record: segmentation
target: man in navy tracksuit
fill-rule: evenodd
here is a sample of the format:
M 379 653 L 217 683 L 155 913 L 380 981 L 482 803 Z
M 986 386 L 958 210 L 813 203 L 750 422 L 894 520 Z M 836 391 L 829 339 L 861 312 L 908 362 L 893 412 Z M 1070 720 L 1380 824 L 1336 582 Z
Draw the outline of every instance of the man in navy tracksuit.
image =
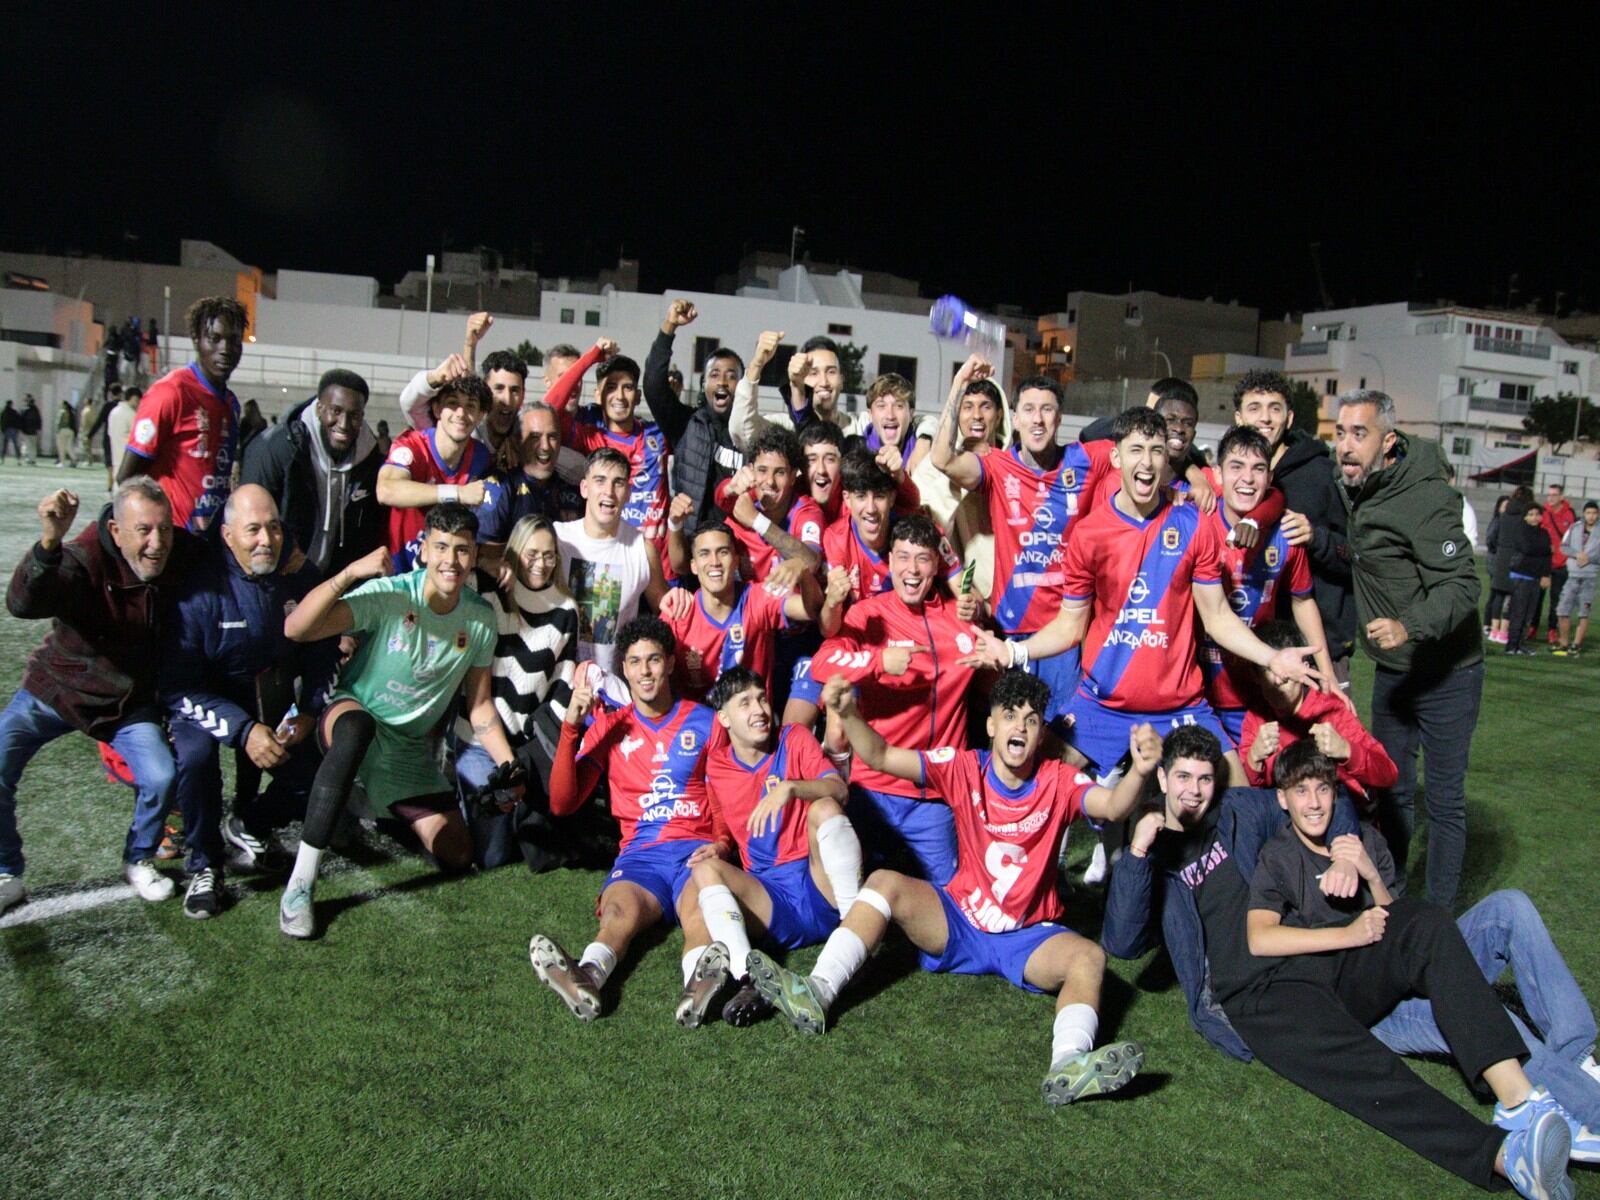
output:
M 220 542 L 209 545 L 207 559 L 188 577 L 167 626 L 161 666 L 161 700 L 167 712 L 177 766 L 177 795 L 187 834 L 191 879 L 184 906 L 186 915 L 205 919 L 220 910 L 224 839 L 254 865 L 265 865 L 271 828 L 237 814 L 223 826 L 220 752 L 224 744 L 241 753 L 241 774 L 248 764 L 273 774 L 273 789 L 304 803 L 319 757 L 311 734 L 338 664 L 338 639 L 302 646 L 284 635 L 285 616 L 323 577 L 308 560 L 295 571 L 286 570 L 284 529 L 272 496 L 262 487 L 247 484 L 234 492 L 225 507 Z M 258 677 L 270 667 L 285 680 L 299 679 L 294 714 L 274 727 L 258 720 Z

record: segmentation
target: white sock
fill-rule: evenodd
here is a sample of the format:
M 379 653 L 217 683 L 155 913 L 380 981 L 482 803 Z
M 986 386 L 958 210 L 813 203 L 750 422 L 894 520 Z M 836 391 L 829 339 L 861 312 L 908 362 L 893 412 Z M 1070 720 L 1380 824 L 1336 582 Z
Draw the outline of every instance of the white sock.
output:
M 857 934 L 841 925 L 829 936 L 810 976 L 811 983 L 825 1009 L 830 1008 L 838 993 L 865 962 L 867 955 L 866 945 Z
M 1051 1064 L 1067 1057 L 1085 1053 L 1094 1048 L 1098 1026 L 1098 1014 L 1092 1006 L 1080 1003 L 1066 1005 L 1058 1011 L 1054 1020 Z
M 286 890 L 302 886 L 308 889 L 314 888 L 323 850 L 313 847 L 302 841 L 300 845 Z
M 842 814 L 824 822 L 819 826 L 816 837 L 818 854 L 823 870 L 832 888 L 837 908 L 841 915 L 845 914 L 854 902 L 860 889 L 861 879 L 862 852 L 858 837 L 848 819 Z
M 743 978 L 747 972 L 747 959 L 751 947 L 740 907 L 729 888 L 724 885 L 717 884 L 700 889 L 698 900 L 701 913 L 713 941 L 722 942 L 728 949 L 730 974 L 736 979 Z
M 689 983 L 693 976 L 696 967 L 701 957 L 708 947 L 703 945 L 687 951 L 682 957 L 682 968 L 685 987 Z
M 587 968 L 597 987 L 603 986 L 617 965 L 617 955 L 605 944 L 593 941 L 583 951 L 579 965 Z

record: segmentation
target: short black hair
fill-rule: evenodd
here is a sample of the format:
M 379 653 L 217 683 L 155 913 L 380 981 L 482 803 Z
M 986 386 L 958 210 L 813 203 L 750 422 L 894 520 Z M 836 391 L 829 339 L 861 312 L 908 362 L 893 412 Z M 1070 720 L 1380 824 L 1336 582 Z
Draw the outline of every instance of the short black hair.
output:
M 722 520 L 712 520 L 698 524 L 690 539 L 690 549 L 691 553 L 702 535 L 709 533 L 719 533 L 728 537 L 736 553 L 739 544 L 729 525 Z
M 1151 387 L 1149 392 L 1157 397 L 1157 403 L 1172 400 L 1188 403 L 1199 413 L 1199 399 L 1196 390 L 1190 382 L 1182 378 L 1169 376 L 1158 380 Z
M 1291 397 L 1292 385 L 1287 377 L 1279 371 L 1262 368 L 1248 370 L 1234 387 L 1232 399 L 1233 408 L 1237 411 L 1240 407 L 1244 396 L 1252 392 L 1281 395 L 1287 404 Z
M 840 486 L 845 493 L 892 495 L 898 491 L 894 477 L 879 464 L 874 454 L 863 446 L 857 446 L 842 456 Z
M 335 368 L 327 371 L 321 376 L 317 388 L 318 397 L 329 387 L 341 387 L 358 393 L 364 402 L 370 399 L 369 385 L 363 377 L 352 371 L 340 368 Z
M 1051 689 L 1044 680 L 1021 669 L 1011 668 L 1002 673 L 992 686 L 989 697 L 989 708 L 1018 710 L 1025 705 L 1031 707 L 1043 720 L 1051 699 Z
M 921 548 L 931 550 L 937 558 L 942 557 L 943 535 L 933 520 L 919 511 L 900 516 L 893 522 L 890 532 L 890 545 L 903 540 Z
M 636 360 L 626 355 L 618 354 L 601 364 L 596 373 L 597 380 L 602 382 L 610 378 L 614 374 L 626 375 L 632 378 L 636 385 L 642 376 L 641 370 Z
M 743 373 L 745 364 L 741 356 L 732 348 L 725 346 L 720 346 L 708 356 L 702 368 L 702 376 L 714 361 L 731 359 L 738 365 L 739 373 Z
M 1216 448 L 1216 461 L 1219 466 L 1230 454 L 1237 453 L 1253 454 L 1271 465 L 1271 450 L 1264 436 L 1254 426 L 1240 426 L 1236 425 L 1225 434 Z
M 676 653 L 676 640 L 669 625 L 658 616 L 644 615 L 636 617 L 625 624 L 618 633 L 615 650 L 615 662 L 620 666 L 632 645 L 640 641 L 650 641 L 656 643 L 668 656 Z
M 609 446 L 601 446 L 593 451 L 587 458 L 585 466 L 585 476 L 589 473 L 598 465 L 620 466 L 626 476 L 631 477 L 631 466 L 627 457 L 613 447 Z
M 1300 738 L 1280 752 L 1274 765 L 1273 778 L 1274 787 L 1281 790 L 1287 790 L 1308 779 L 1320 780 L 1332 787 L 1337 787 L 1337 768 L 1334 762 L 1320 751 L 1312 738 Z
M 765 428 L 751 443 L 747 460 L 752 465 L 763 454 L 776 454 L 786 459 L 797 472 L 805 467 L 805 457 L 799 438 L 790 430 L 776 425 Z
M 1135 433 L 1164 440 L 1168 434 L 1166 419 L 1153 408 L 1140 406 L 1122 411 L 1113 420 L 1111 428 L 1111 440 L 1118 443 Z
M 1222 745 L 1214 734 L 1200 726 L 1180 725 L 1166 736 L 1163 743 L 1160 765 L 1168 771 L 1180 757 L 1212 763 L 1214 769 L 1218 769 L 1224 760 Z
M 1308 643 L 1303 633 L 1293 621 L 1275 619 L 1266 622 L 1252 630 L 1262 642 L 1273 650 L 1280 650 L 1306 647 Z
M 982 379 L 978 380 L 971 380 L 966 384 L 962 394 L 963 398 L 969 395 L 981 395 L 986 397 L 994 403 L 997 409 L 1003 406 L 1002 395 L 997 385 L 991 379 Z
M 124 399 L 140 398 L 144 394 L 143 389 L 136 385 L 131 385 L 124 391 Z M 33 396 L 29 395 L 30 401 Z
M 1590 500 L 1585 503 L 1583 507 L 1585 511 L 1592 509 L 1600 509 L 1600 503 Z
M 509 350 L 497 350 L 486 356 L 482 362 L 480 369 L 482 376 L 486 379 L 496 370 L 509 371 L 525 381 L 528 373 L 528 366 L 520 356 Z
M 458 502 L 451 501 L 435 505 L 428 512 L 424 528 L 428 532 L 439 532 L 447 534 L 465 534 L 475 540 L 479 530 L 479 520 L 472 508 Z
M 816 335 L 804 342 L 800 349 L 800 353 L 808 353 L 818 350 L 826 350 L 832 353 L 843 362 L 838 344 L 825 335 Z
M 800 433 L 799 438 L 803 450 L 812 445 L 825 442 L 831 444 L 843 453 L 845 436 L 840 428 L 830 421 L 815 420 L 808 423 Z
M 1046 376 L 1040 375 L 1033 375 L 1022 380 L 1015 388 L 1013 392 L 1013 404 L 1019 401 L 1023 392 L 1029 390 L 1046 390 L 1054 397 L 1059 408 L 1064 408 L 1064 390 L 1058 382 Z
M 492 395 L 483 377 L 476 374 L 468 374 L 445 382 L 430 401 L 442 408 L 450 401 L 460 402 L 469 401 L 476 403 L 481 411 L 487 413 L 492 406 Z
M 744 691 L 754 688 L 764 694 L 766 690 L 766 683 L 759 674 L 743 666 L 736 666 L 723 672 L 710 689 L 706 697 L 706 704 L 714 710 L 719 710 Z
M 202 334 L 212 321 L 220 318 L 231 322 L 242 338 L 248 329 L 248 314 L 243 304 L 231 297 L 210 296 L 201 298 L 191 305 L 186 314 L 186 322 L 191 340 L 198 342 Z

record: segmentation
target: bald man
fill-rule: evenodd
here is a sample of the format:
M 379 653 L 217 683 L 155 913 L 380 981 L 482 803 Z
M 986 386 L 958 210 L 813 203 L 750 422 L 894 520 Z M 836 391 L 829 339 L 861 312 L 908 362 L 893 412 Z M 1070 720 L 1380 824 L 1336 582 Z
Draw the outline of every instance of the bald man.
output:
M 209 545 L 206 560 L 188 577 L 165 627 L 160 686 L 177 758 L 177 796 L 187 833 L 189 882 L 183 909 L 191 918 L 206 919 L 222 910 L 224 844 L 231 849 L 235 864 L 256 869 L 283 869 L 287 858 L 273 842 L 272 828 L 301 814 L 319 756 L 311 734 L 337 664 L 338 639 L 303 646 L 284 636 L 285 616 L 322 578 L 310 561 L 290 571 L 283 526 L 272 494 L 258 485 L 244 485 L 232 493 L 224 507 L 220 544 Z M 271 771 L 273 784 L 261 798 L 223 822 L 220 756 L 224 745 L 237 752 L 242 797 L 252 790 L 243 782 Z

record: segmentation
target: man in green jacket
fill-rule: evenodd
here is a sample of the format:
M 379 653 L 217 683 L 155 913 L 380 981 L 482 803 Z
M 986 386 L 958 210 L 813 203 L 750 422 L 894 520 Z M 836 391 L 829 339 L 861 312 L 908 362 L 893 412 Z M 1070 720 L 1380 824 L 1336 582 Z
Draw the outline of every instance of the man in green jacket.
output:
M 1447 482 L 1438 444 L 1405 436 L 1396 430 L 1394 401 L 1383 392 L 1362 389 L 1339 396 L 1336 447 L 1347 511 L 1360 644 L 1375 664 L 1371 729 L 1399 768 L 1399 778 L 1380 812 L 1380 823 L 1400 871 L 1402 888 L 1412 832 L 1419 746 L 1427 756 L 1426 803 L 1430 822 L 1426 876 L 1428 901 L 1453 908 L 1466 844 L 1465 775 L 1483 687 L 1483 654 L 1477 614 L 1479 587 L 1472 546 L 1463 529 L 1461 497 Z

